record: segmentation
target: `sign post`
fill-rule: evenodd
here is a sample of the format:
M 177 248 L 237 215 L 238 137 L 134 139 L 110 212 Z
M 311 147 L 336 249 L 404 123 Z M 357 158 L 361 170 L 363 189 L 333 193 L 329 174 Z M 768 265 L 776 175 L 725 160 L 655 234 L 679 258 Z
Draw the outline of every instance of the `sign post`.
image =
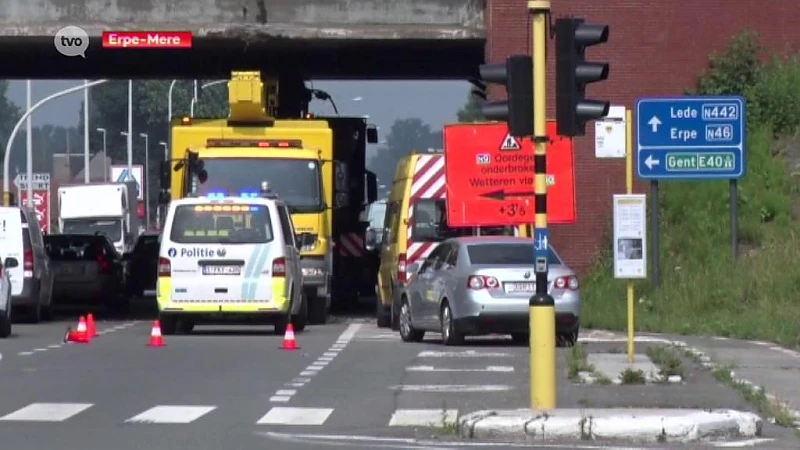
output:
M 639 178 L 651 181 L 651 225 L 653 229 L 653 284 L 659 286 L 658 245 L 658 182 L 676 180 L 728 180 L 730 185 L 731 242 L 733 257 L 737 257 L 737 181 L 745 174 L 746 158 L 745 150 L 746 132 L 744 119 L 746 114 L 744 98 L 738 96 L 701 96 L 689 97 L 642 98 L 638 100 L 636 111 L 637 143 L 637 171 Z

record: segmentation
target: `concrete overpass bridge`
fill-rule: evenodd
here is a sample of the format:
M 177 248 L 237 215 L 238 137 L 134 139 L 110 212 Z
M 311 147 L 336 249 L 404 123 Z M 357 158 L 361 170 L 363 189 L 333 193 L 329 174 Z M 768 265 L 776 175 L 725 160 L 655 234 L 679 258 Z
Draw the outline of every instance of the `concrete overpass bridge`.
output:
M 485 39 L 484 0 L 3 0 L 0 4 L 0 78 L 200 78 L 227 77 L 232 68 L 259 68 L 275 72 L 290 69 L 305 77 L 319 79 L 462 79 L 473 75 L 484 58 Z M 192 49 L 103 49 L 99 38 L 103 31 L 190 31 L 193 36 Z M 62 56 L 55 49 L 53 40 L 57 30 L 69 25 L 84 28 L 91 38 L 86 58 Z

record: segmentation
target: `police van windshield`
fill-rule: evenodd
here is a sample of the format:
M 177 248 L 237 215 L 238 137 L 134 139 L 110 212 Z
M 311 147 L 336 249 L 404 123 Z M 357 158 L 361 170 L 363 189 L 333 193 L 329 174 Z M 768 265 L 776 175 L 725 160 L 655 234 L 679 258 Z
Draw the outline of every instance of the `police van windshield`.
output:
M 263 181 L 267 181 L 271 189 L 285 202 L 292 212 L 307 213 L 320 212 L 324 210 L 320 170 L 317 161 L 300 159 L 278 158 L 259 159 L 253 158 L 204 158 L 204 168 L 209 175 L 205 183 L 197 183 L 196 190 L 198 195 L 220 192 L 226 195 L 237 196 L 244 192 L 258 192 Z
M 268 209 L 262 205 L 241 205 L 199 204 L 197 205 L 181 205 L 176 208 L 170 234 L 171 242 L 187 244 L 213 243 L 234 244 L 254 244 L 267 243 L 273 241 L 273 233 Z

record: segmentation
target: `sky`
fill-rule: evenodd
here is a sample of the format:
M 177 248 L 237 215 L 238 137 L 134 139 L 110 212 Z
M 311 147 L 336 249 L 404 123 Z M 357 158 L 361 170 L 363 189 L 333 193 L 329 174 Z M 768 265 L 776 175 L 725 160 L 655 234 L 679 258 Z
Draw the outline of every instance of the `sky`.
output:
M 358 115 L 368 115 L 371 123 L 379 127 L 379 139 L 384 139 L 395 120 L 412 117 L 418 117 L 435 129 L 440 129 L 444 124 L 456 121 L 456 112 L 466 101 L 470 86 L 467 82 L 459 81 L 329 81 L 315 81 L 312 87 L 328 92 L 332 97 L 341 115 L 349 116 Z M 78 124 L 80 105 L 83 100 L 82 92 L 78 91 L 52 100 L 38 109 L 33 115 L 32 124 L 36 126 L 46 124 L 73 126 Z M 46 96 L 83 83 L 83 80 L 37 80 L 32 82 L 31 97 L 34 104 Z M 19 105 L 24 109 L 26 104 L 26 84 L 24 80 L 12 80 L 10 84 L 7 96 L 13 102 Z M 330 105 L 315 101 L 312 105 L 312 112 L 333 115 L 334 111 Z

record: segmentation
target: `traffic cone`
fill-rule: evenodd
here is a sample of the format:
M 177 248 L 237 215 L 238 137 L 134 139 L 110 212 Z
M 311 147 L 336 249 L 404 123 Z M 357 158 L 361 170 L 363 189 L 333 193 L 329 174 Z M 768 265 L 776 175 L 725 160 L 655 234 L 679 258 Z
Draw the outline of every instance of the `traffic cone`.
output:
M 293 326 L 290 322 L 287 326 L 284 336 L 283 340 L 283 344 L 281 348 L 284 350 L 290 351 L 299 349 L 296 342 Z
M 90 339 L 94 338 L 98 336 L 95 325 L 94 318 L 92 313 L 88 313 L 86 322 L 87 328 L 87 332 L 89 339 Z
M 89 344 L 89 338 L 87 332 L 86 322 L 83 316 L 80 316 L 78 325 L 76 330 L 68 329 L 65 338 L 65 342 L 72 343 Z
M 147 346 L 152 347 L 162 347 L 166 345 L 163 341 L 160 324 L 159 320 L 155 320 L 152 327 L 151 332 L 149 343 L 148 342 Z

